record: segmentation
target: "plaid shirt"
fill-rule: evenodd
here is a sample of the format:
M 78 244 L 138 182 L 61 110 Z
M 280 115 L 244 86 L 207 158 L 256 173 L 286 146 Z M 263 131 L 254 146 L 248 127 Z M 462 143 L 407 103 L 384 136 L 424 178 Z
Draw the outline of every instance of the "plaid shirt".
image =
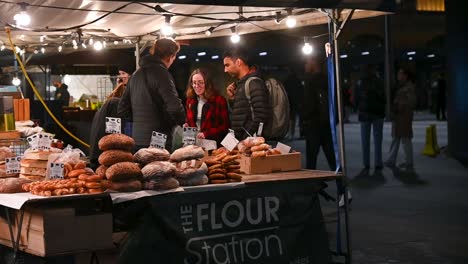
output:
M 201 119 L 201 123 L 200 132 L 204 133 L 205 138 L 208 139 L 217 141 L 219 144 L 228 132 L 228 129 L 230 125 L 228 109 L 226 99 L 221 96 L 217 95 L 207 101 L 203 106 Z M 191 127 L 196 127 L 197 112 L 198 104 L 198 98 L 187 98 L 186 103 L 186 123 Z

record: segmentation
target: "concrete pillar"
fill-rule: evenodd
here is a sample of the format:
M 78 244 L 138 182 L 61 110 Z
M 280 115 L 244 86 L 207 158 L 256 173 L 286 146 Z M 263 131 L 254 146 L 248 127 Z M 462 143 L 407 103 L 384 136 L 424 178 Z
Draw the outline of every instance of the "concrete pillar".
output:
M 447 85 L 448 95 L 447 99 L 448 121 L 448 148 L 451 154 L 457 159 L 468 165 L 468 70 L 468 38 L 465 36 L 468 29 L 468 17 L 466 14 L 468 3 L 465 1 L 459 1 L 445 0 L 446 7 L 447 37 L 446 42 L 447 64 Z

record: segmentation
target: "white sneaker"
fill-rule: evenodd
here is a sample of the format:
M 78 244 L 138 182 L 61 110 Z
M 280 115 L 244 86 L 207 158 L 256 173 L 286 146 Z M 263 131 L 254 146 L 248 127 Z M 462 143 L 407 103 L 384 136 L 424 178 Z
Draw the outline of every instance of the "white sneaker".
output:
M 340 195 L 339 206 L 340 207 L 344 207 L 344 195 Z M 348 204 L 350 204 L 352 200 L 352 196 L 350 191 L 348 188 L 347 192 L 348 198 Z

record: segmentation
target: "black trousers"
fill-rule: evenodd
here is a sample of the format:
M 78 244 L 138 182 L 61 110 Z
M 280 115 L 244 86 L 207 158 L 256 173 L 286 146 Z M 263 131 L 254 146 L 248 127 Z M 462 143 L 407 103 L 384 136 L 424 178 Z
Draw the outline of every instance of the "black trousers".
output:
M 330 170 L 334 171 L 336 168 L 336 162 L 331 132 L 330 125 L 325 122 L 312 126 L 305 127 L 306 147 L 306 165 L 308 169 L 316 169 L 317 160 L 319 151 L 321 146 L 327 160 Z

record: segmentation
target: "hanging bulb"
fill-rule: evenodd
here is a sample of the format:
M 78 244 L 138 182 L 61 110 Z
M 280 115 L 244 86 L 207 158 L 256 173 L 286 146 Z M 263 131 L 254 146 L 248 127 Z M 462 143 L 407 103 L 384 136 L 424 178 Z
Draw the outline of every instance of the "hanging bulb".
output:
M 290 28 L 291 28 L 295 27 L 297 22 L 293 15 L 292 16 L 292 11 L 290 8 L 288 11 L 288 16 L 286 20 L 286 25 Z
M 15 20 L 17 26 L 26 26 L 30 24 L 31 20 L 30 16 L 27 14 L 25 10 L 24 10 L 17 14 L 16 13 L 13 19 Z
M 15 52 L 18 53 L 22 50 L 17 46 L 15 46 Z
M 107 44 L 106 41 L 103 41 L 102 44 L 103 44 L 103 48 L 106 48 Z
M 85 50 L 87 47 L 85 43 L 83 41 L 82 46 Z
M 205 35 L 209 37 L 210 36 L 211 36 L 215 28 L 214 27 L 210 27 L 206 32 L 205 30 Z
M 61 52 L 62 52 L 62 48 L 61 44 L 58 48 L 58 51 Z
M 21 82 L 21 80 L 17 77 L 15 76 L 12 80 L 12 84 L 15 86 L 20 86 Z
M 39 52 L 36 48 L 34 51 L 34 54 L 38 54 Z
M 165 36 L 169 36 L 173 34 L 173 29 L 170 23 L 171 17 L 172 16 L 166 15 L 165 18 L 165 22 L 163 26 L 161 28 L 161 33 Z
M 3 43 L 0 48 L 0 51 L 3 51 L 5 49 L 5 45 Z
M 21 49 L 19 53 L 21 56 L 25 54 L 25 52 L 26 52 L 24 48 L 22 49 Z
M 78 49 L 78 47 L 79 46 L 75 45 L 74 44 L 73 49 L 77 50 L 75 49 Z
M 88 43 L 90 44 L 88 45 L 93 45 L 94 43 L 94 42 L 93 38 L 90 38 Z
M 74 38 L 72 41 L 73 46 L 77 46 L 77 42 Z
M 114 43 L 114 45 L 118 45 L 119 42 L 116 40 L 112 43 Z
M 237 32 L 236 26 L 232 26 L 234 27 L 231 27 L 231 30 L 232 34 L 230 38 L 230 39 L 232 43 L 236 43 L 240 42 L 240 37 L 238 33 Z
M 103 49 L 103 43 L 102 45 L 101 41 L 96 41 L 93 46 L 95 50 L 100 51 Z
M 308 43 L 306 42 L 302 48 L 302 52 L 306 55 L 310 55 L 313 51 L 313 47 Z
M 44 42 L 45 36 L 43 35 L 41 36 L 40 37 L 40 42 Z
M 41 49 L 41 53 L 44 54 L 45 52 L 45 48 L 43 46 Z

